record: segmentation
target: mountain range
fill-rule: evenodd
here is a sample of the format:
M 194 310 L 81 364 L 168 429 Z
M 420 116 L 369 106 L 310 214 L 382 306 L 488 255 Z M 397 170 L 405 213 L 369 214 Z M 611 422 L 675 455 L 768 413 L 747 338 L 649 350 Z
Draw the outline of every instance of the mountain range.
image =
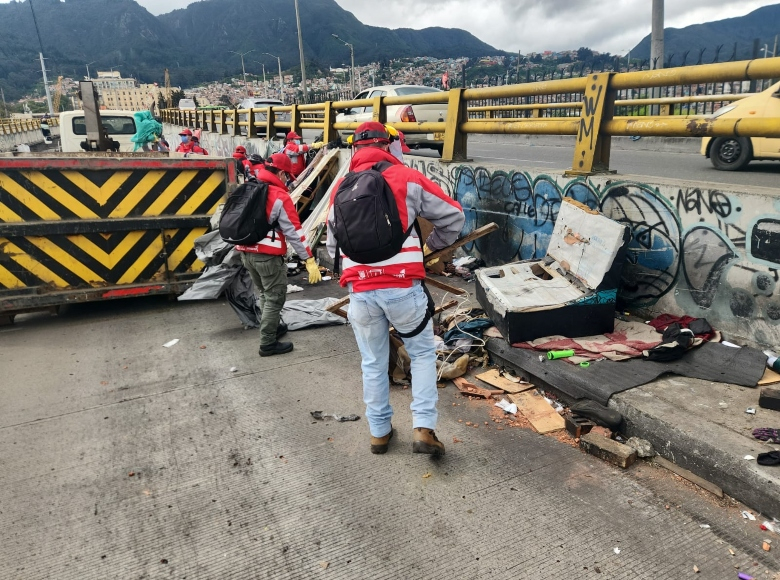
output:
M 285 70 L 300 65 L 294 0 L 204 0 L 156 17 L 132 0 L 35 0 L 33 5 L 39 28 L 50 81 L 60 75 L 77 78 L 86 74 L 86 64 L 90 63 L 90 72 L 114 68 L 143 82 L 163 82 L 164 69 L 169 68 L 173 85 L 191 86 L 200 82 L 233 77 L 241 73 L 241 59 L 230 51 L 242 53 L 252 50 L 244 59 L 245 70 L 258 74 L 263 62 L 268 70 L 276 72 L 277 60 L 262 53 L 278 55 Z M 402 57 L 427 56 L 442 58 L 464 56 L 481 56 L 501 53 L 464 30 L 439 28 L 393 30 L 365 25 L 333 0 L 299 0 L 302 33 L 307 63 L 322 68 L 350 63 L 350 49 L 331 35 L 336 34 L 354 47 L 356 65 Z M 41 71 L 37 61 L 40 49 L 28 0 L 0 4 L 0 83 L 9 99 L 19 98 L 41 83 Z
M 679 66 L 683 61 L 683 54 L 688 51 L 685 63 L 689 65 L 698 63 L 700 52 L 703 48 L 702 63 L 714 62 L 717 48 L 722 45 L 718 58 L 719 62 L 729 60 L 732 56 L 736 42 L 736 60 L 746 60 L 755 57 L 760 58 L 764 56 L 763 52 L 753 53 L 754 39 L 759 39 L 759 47 L 763 48 L 764 43 L 768 44 L 768 52 L 772 55 L 775 37 L 780 31 L 780 3 L 760 8 L 744 16 L 687 26 L 681 29 L 666 28 L 664 32 L 664 51 L 667 62 L 671 56 L 673 66 Z M 651 35 L 647 35 L 631 52 L 632 58 L 649 59 Z

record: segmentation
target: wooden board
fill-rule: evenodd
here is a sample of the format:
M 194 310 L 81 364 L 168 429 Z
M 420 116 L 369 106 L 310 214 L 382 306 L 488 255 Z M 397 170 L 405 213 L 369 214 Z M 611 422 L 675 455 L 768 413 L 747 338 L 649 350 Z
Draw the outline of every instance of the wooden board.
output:
M 780 374 L 771 369 L 767 368 L 762 378 L 756 383 L 760 386 L 763 386 L 773 384 L 780 382 Z
M 467 395 L 478 396 L 487 399 L 491 399 L 493 395 L 499 394 L 503 394 L 502 391 L 497 391 L 485 389 L 477 386 L 462 377 L 459 377 L 451 380 L 455 384 L 459 391 Z
M 535 388 L 532 384 L 525 382 L 515 383 L 500 375 L 498 369 L 492 369 L 484 373 L 476 375 L 476 378 L 490 385 L 508 393 L 514 394 L 523 392 Z
M 438 280 L 430 277 L 426 277 L 425 280 L 426 284 L 429 284 L 437 288 L 456 295 L 468 295 L 468 291 L 445 283 Z
M 534 394 L 534 391 L 526 391 L 526 392 L 514 394 L 509 394 L 508 398 L 517 405 L 518 409 L 537 431 L 542 434 L 560 430 L 565 428 L 565 419 L 555 411 L 555 410 L 542 396 Z
M 712 493 L 718 497 L 723 499 L 723 490 L 718 486 L 700 477 L 670 461 L 660 456 L 655 456 L 652 461 L 657 464 L 671 471 L 704 489 Z
M 436 259 L 441 257 L 457 248 L 499 229 L 499 227 L 496 223 L 492 222 L 491 223 L 476 229 L 452 244 L 440 250 L 435 251 L 426 256 L 424 260 L 426 264 Z

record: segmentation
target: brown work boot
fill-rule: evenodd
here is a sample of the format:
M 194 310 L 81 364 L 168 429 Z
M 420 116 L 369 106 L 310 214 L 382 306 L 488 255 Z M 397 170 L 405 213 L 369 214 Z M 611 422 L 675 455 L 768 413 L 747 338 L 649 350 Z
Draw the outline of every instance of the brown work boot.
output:
M 371 436 L 371 443 L 370 447 L 371 453 L 376 454 L 383 454 L 387 452 L 390 440 L 392 439 L 394 432 L 392 425 L 390 432 L 386 435 L 382 437 L 377 437 Z
M 423 453 L 432 455 L 437 457 L 445 454 L 445 449 L 443 444 L 437 438 L 434 430 L 425 428 L 415 428 L 414 432 L 413 453 Z

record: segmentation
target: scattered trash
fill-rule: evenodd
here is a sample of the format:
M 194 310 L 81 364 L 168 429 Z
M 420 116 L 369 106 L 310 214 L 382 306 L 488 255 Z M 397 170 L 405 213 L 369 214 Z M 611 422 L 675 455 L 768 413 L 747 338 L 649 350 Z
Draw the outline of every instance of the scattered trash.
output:
M 506 412 L 512 414 L 516 414 L 518 409 L 516 404 L 508 402 L 505 398 L 495 404 L 495 406 L 500 408 Z
M 236 367 L 231 367 L 230 370 L 231 373 L 234 373 L 238 371 L 238 368 Z
M 290 284 L 288 284 L 286 293 L 289 294 L 289 293 L 302 292 L 304 289 L 301 287 L 296 285 Z
M 693 569 L 694 573 L 699 573 L 700 571 L 700 569 L 695 565 L 694 564 Z
M 730 548 L 729 547 L 729 552 L 731 556 L 735 556 L 736 554 L 734 550 Z
M 322 569 L 327 569 L 329 566 L 329 562 L 327 561 L 322 561 L 321 560 L 320 565 Z
M 547 360 L 553 360 L 563 358 L 568 358 L 574 356 L 575 352 L 572 348 L 567 350 L 549 351 L 547 353 Z
M 741 580 L 755 580 L 754 577 L 751 576 L 745 573 L 738 573 L 738 579 Z
M 490 390 L 479 387 L 461 377 L 457 377 L 452 380 L 460 392 L 468 395 L 477 396 L 487 399 L 491 399 L 493 395 L 498 395 L 503 394 L 503 391 L 497 390 Z
M 724 409 L 728 407 L 728 404 L 724 402 L 719 402 L 719 407 L 720 407 Z
M 522 379 L 513 375 L 509 372 L 505 370 L 500 370 L 499 375 L 508 380 L 514 383 L 519 383 L 524 382 Z
M 755 408 L 751 407 L 748 407 L 745 412 L 748 414 L 755 415 L 756 413 L 756 412 Z
M 178 343 L 180 339 L 174 339 L 162 345 L 163 347 L 168 348 L 172 347 L 173 346 Z
M 755 521 L 756 520 L 755 516 L 751 513 L 747 511 L 742 511 L 741 514 L 743 518 L 743 519 L 747 519 L 751 521 Z
M 755 458 L 755 457 L 751 455 L 747 455 L 743 457 L 745 458 L 743 459 L 748 460 L 754 460 Z
M 769 552 L 771 549 L 771 540 L 764 540 L 762 545 L 762 549 L 767 552 Z
M 638 457 L 643 458 L 651 457 L 655 456 L 655 452 L 652 445 L 649 441 L 636 437 L 632 437 L 625 443 L 630 447 L 637 451 Z
M 762 525 L 760 526 L 762 530 L 767 531 L 774 532 L 772 533 L 780 534 L 780 524 L 776 521 L 772 522 L 768 521 L 764 521 Z
M 462 376 L 468 370 L 469 356 L 468 354 L 464 354 L 453 362 L 441 362 L 437 360 L 438 373 L 437 373 L 439 380 L 453 379 Z
M 332 280 L 332 277 L 330 276 L 322 276 L 321 281 L 328 281 Z
M 711 526 L 707 524 L 700 524 L 700 528 L 705 529 L 710 529 Z
M 360 416 L 355 414 L 351 415 L 341 416 L 335 414 L 329 413 L 325 413 L 321 411 L 312 411 L 310 413 L 312 417 L 319 420 L 323 420 L 327 418 L 332 418 L 339 422 L 356 421 L 360 419 Z
M 615 547 L 613 550 L 613 551 L 616 555 L 621 553 L 621 551 L 619 547 Z
M 426 472 L 422 477 L 422 478 L 427 479 L 431 477 L 433 475 L 429 472 Z
M 741 348 L 740 346 L 730 342 L 726 341 L 721 341 L 721 344 L 728 347 L 735 348 Z

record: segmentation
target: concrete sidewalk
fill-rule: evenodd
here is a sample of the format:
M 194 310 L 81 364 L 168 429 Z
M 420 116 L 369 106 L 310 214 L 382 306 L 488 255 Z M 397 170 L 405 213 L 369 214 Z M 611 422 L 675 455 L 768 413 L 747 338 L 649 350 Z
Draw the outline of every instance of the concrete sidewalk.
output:
M 411 454 L 410 391 L 392 387 L 397 435 L 387 456 L 370 455 L 365 419 L 354 423 L 314 422 L 310 410 L 362 415 L 360 361 L 351 328 L 338 326 L 289 333 L 296 350 L 282 357 L 258 358 L 256 332 L 243 330 L 225 301 L 176 303 L 150 298 L 72 306 L 59 317 L 37 314 L 19 316 L 15 326 L 0 330 L 0 515 L 0 579 L 188 578 L 193 579 L 300 578 L 375 579 L 421 578 L 582 579 L 735 578 L 738 569 L 764 579 L 780 570 L 777 551 L 762 552 L 761 539 L 771 536 L 738 515 L 742 507 L 697 493 L 644 462 L 622 472 L 555 439 L 490 421 L 492 405 L 464 398 L 450 385 L 440 391 L 438 434 L 448 447 L 441 461 Z M 291 299 L 343 294 L 333 282 L 292 295 Z M 181 341 L 170 349 L 161 346 L 175 337 Z
M 724 492 L 769 516 L 780 518 L 780 467 L 759 466 L 755 460 L 743 459 L 747 455 L 756 456 L 779 447 L 753 439 L 751 430 L 758 427 L 780 428 L 780 412 L 758 408 L 759 388 L 748 388 L 735 385 L 669 375 L 633 389 L 614 395 L 610 400 L 609 406 L 621 412 L 625 420 L 625 434 L 649 440 L 660 455 L 722 488 Z M 495 359 L 528 375 L 512 356 L 512 346 L 493 338 L 489 350 Z M 533 382 L 555 393 L 568 403 L 568 397 L 546 381 L 544 376 L 531 376 Z M 754 416 L 745 412 L 749 406 L 757 410 Z M 569 364 L 562 361 L 550 361 L 546 364 Z

